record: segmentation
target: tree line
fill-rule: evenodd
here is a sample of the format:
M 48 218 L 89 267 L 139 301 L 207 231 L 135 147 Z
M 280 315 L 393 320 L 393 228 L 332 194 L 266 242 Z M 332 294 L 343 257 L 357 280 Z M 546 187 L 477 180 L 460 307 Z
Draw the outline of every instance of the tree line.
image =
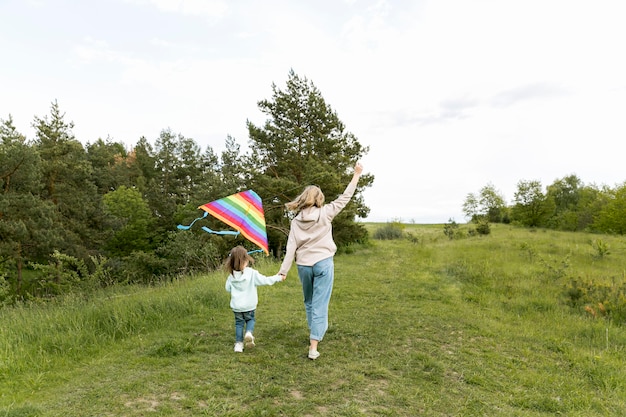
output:
M 99 139 L 85 145 L 72 134 L 73 122 L 68 122 L 57 101 L 52 103 L 49 115 L 34 118 L 35 137 L 29 140 L 15 128 L 12 116 L 0 120 L 0 304 L 22 299 L 49 297 L 66 292 L 123 283 L 151 283 L 178 275 L 216 269 L 233 245 L 251 246 L 241 237 L 226 237 L 207 234 L 198 227 L 188 231 L 177 231 L 177 224 L 188 224 L 199 215 L 198 206 L 246 189 L 254 189 L 263 200 L 271 255 L 281 257 L 290 224 L 283 205 L 301 192 L 304 186 L 313 183 L 320 186 L 329 200 L 340 194 L 351 178 L 351 167 L 368 151 L 346 127 L 312 82 L 290 70 L 285 90 L 272 83 L 272 98 L 256 103 L 268 119 L 261 127 L 247 121 L 249 150 L 243 154 L 237 140 L 226 136 L 224 149 L 219 155 L 210 147 L 203 149 L 191 138 L 164 128 L 153 143 L 142 136 L 130 150 L 121 142 Z M 366 240 L 367 232 L 354 218 L 367 216 L 369 210 L 363 200 L 362 191 L 373 183 L 373 175 L 363 175 L 352 201 L 334 221 L 335 241 L 342 247 Z M 228 229 L 226 225 L 209 216 L 202 222 L 213 230 Z
M 575 173 L 556 180 L 545 188 L 539 180 L 519 180 L 511 205 L 507 204 L 503 195 L 491 184 L 487 184 L 477 193 L 469 193 L 463 203 L 463 213 L 474 222 L 513 223 L 528 227 L 538 227 L 566 231 L 583 231 L 624 235 L 626 231 L 626 182 L 612 187 L 605 185 L 585 184 Z

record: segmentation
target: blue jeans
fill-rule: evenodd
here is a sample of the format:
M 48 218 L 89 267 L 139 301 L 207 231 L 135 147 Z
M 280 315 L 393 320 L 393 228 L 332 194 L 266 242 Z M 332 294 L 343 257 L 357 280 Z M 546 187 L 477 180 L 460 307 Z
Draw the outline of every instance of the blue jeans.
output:
M 244 325 L 246 330 L 247 331 L 253 333 L 255 324 L 255 310 L 245 312 L 234 312 L 235 318 L 235 326 L 236 342 L 243 342 L 244 338 Z
M 333 256 L 318 262 L 312 266 L 305 266 L 297 265 L 298 273 L 302 286 L 304 299 L 304 303 L 310 335 L 310 339 L 321 341 L 323 338 L 328 328 L 328 309 L 333 287 L 334 279 L 334 267 Z

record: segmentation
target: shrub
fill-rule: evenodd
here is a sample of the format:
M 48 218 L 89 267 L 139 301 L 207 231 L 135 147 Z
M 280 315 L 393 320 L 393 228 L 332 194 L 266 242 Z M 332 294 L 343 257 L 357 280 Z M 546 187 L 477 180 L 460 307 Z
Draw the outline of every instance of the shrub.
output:
M 457 239 L 464 237 L 464 233 L 460 230 L 459 226 L 453 219 L 449 219 L 449 222 L 444 225 L 444 233 L 450 240 Z
M 8 304 L 8 303 L 10 296 L 10 287 L 9 283 L 6 279 L 5 274 L 4 276 L 1 272 L 0 274 L 0 309 L 3 305 Z
M 486 219 L 482 219 L 477 222 L 476 230 L 479 235 L 486 235 L 490 234 L 491 231 L 489 221 Z
M 601 259 L 605 256 L 609 254 L 610 254 L 609 245 L 601 239 L 597 239 L 591 242 L 592 247 L 595 251 L 593 256 L 597 259 Z
M 419 242 L 419 237 L 415 235 L 412 233 L 407 233 L 406 235 L 406 239 L 410 242 L 416 244 L 420 243 Z
M 399 222 L 390 222 L 379 228 L 373 233 L 373 238 L 379 240 L 390 240 L 401 239 L 403 236 L 403 232 L 404 226 Z
M 565 291 L 568 299 L 568 303 L 571 307 L 584 310 L 593 317 L 604 317 L 618 325 L 622 325 L 626 323 L 626 284 L 622 278 L 621 280 L 612 279 L 610 283 L 605 283 L 595 282 L 591 280 L 585 282 L 574 279 L 569 282 Z
M 167 261 L 151 253 L 136 251 L 129 256 L 124 258 L 121 264 L 117 266 L 121 269 L 115 271 L 121 278 L 120 282 L 136 284 L 154 284 L 166 278 L 167 266 Z

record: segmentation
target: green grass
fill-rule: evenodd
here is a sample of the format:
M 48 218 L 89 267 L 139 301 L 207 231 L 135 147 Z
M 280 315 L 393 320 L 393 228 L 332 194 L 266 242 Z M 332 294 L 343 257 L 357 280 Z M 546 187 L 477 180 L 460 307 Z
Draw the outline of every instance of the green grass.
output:
M 621 237 L 600 236 L 610 247 L 610 253 L 601 259 L 593 256 L 593 234 L 535 231 L 495 225 L 490 235 L 450 241 L 443 233 L 443 226 L 406 225 L 405 231 L 417 239 L 378 241 L 335 259 L 336 279 L 331 306 L 329 331 L 320 346 L 321 357 L 316 362 L 306 359 L 308 336 L 297 274 L 294 267 L 285 282 L 261 288 L 256 331 L 257 347 L 242 354 L 233 354 L 234 326 L 222 273 L 195 277 L 152 288 L 129 287 L 110 290 L 88 300 L 76 296 L 48 305 L 8 308 L 0 312 L 0 416 L 503 416 L 626 416 L 626 325 L 595 318 L 567 305 L 566 282 L 575 276 L 595 280 L 623 279 L 626 243 Z M 264 260 L 256 265 L 265 274 L 275 273 L 279 265 Z

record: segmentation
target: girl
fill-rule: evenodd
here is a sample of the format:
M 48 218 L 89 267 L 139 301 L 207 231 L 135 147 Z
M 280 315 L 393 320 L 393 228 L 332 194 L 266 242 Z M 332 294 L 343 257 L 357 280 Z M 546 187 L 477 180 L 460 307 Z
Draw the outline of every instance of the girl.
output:
M 248 348 L 255 346 L 253 334 L 255 323 L 255 312 L 258 302 L 257 286 L 266 285 L 272 285 L 277 282 L 285 279 L 285 275 L 276 275 L 269 277 L 264 276 L 254 269 L 247 266 L 254 263 L 254 259 L 248 254 L 246 249 L 240 245 L 232 249 L 224 264 L 227 272 L 229 273 L 225 286 L 226 291 L 230 292 L 231 296 L 230 306 L 234 312 L 235 318 L 235 330 L 236 342 L 234 347 L 234 351 L 239 353 L 243 352 L 244 346 L 244 339 Z

